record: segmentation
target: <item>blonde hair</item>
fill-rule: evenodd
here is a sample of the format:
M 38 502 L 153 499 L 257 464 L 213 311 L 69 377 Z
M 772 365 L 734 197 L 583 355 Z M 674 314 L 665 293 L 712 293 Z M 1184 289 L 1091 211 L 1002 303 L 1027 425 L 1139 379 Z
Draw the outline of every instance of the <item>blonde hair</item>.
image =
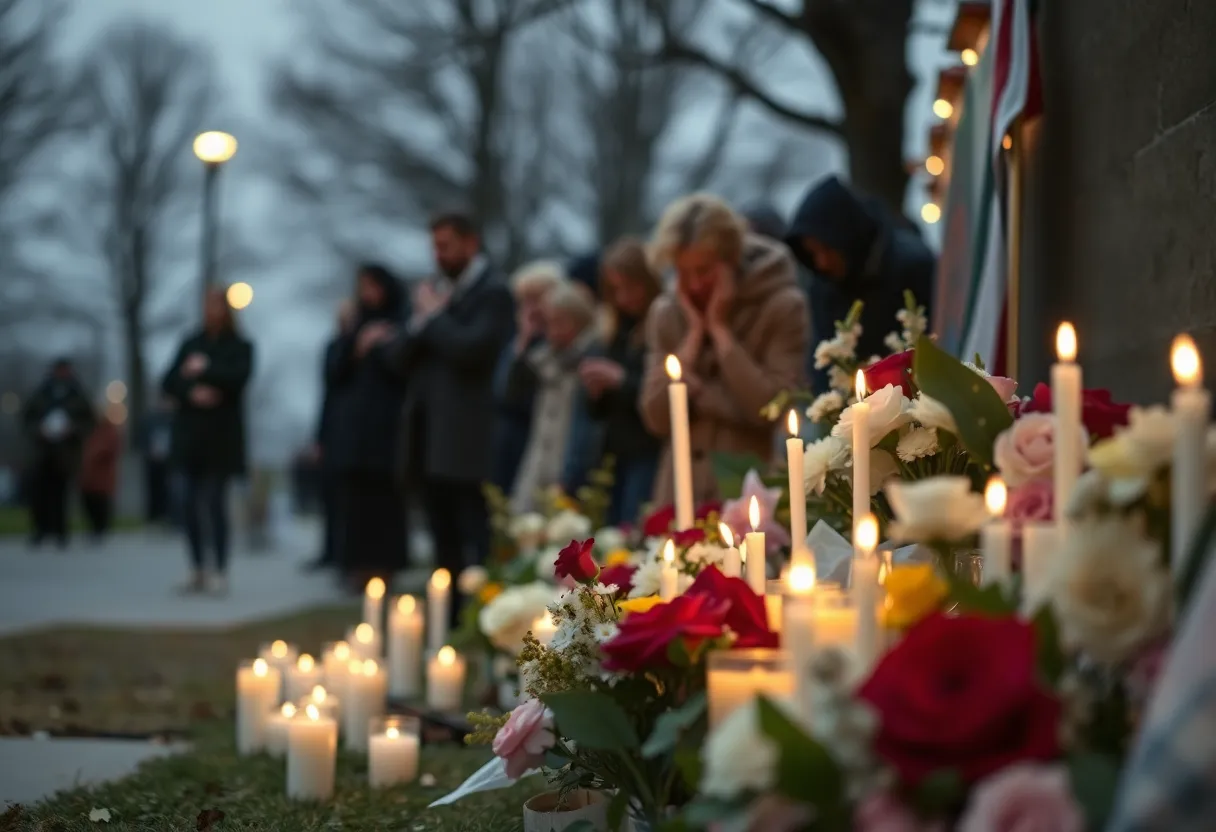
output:
M 561 263 L 554 260 L 537 260 L 524 265 L 514 272 L 510 279 L 510 287 L 514 296 L 519 298 L 525 295 L 545 295 L 561 285 L 567 282 L 567 276 Z
M 649 264 L 645 242 L 635 237 L 626 236 L 615 241 L 605 252 L 602 259 L 602 272 L 610 271 L 618 273 L 627 280 L 642 286 L 647 294 L 647 308 L 662 292 L 662 281 Z M 605 305 L 601 329 L 606 340 L 610 340 L 615 336 L 618 325 L 618 313 L 616 303 L 606 279 L 602 284 L 602 293 Z M 638 327 L 633 335 L 640 339 L 644 337 L 643 327 Z
M 670 266 L 678 252 L 694 245 L 711 247 L 724 263 L 737 263 L 741 261 L 744 239 L 747 229 L 746 220 L 738 214 L 722 199 L 707 193 L 695 193 L 678 199 L 665 209 L 651 236 L 648 253 L 651 267 L 657 272 Z
M 554 286 L 545 297 L 545 304 L 551 310 L 558 311 L 568 314 L 578 322 L 580 330 L 585 329 L 594 322 L 596 314 L 596 305 L 593 297 L 586 287 L 566 281 Z

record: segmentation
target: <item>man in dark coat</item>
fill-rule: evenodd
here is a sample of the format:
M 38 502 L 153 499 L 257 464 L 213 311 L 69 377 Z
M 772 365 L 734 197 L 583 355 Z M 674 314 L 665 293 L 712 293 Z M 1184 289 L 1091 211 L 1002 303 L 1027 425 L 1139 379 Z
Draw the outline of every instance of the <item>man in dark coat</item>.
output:
M 862 360 L 887 353 L 883 338 L 898 327 L 895 316 L 904 305 L 904 291 L 910 291 L 931 316 L 935 256 L 917 233 L 895 222 L 881 206 L 857 193 L 833 175 L 817 184 L 806 196 L 789 224 L 785 239 L 792 252 L 811 273 L 810 300 L 812 323 L 812 348 L 821 341 L 833 337 L 836 322 L 844 319 L 855 300 L 864 302 L 861 324 L 863 330 L 856 352 Z M 810 368 L 816 392 L 828 389 L 826 370 Z
M 421 483 L 423 506 L 434 542 L 438 565 L 455 573 L 470 563 L 483 562 L 489 551 L 489 529 L 482 484 L 491 474 L 492 453 L 493 377 L 500 352 L 506 348 L 512 327 L 513 301 L 509 290 L 481 252 L 479 232 L 470 218 L 457 212 L 440 215 L 430 223 L 434 255 L 443 277 L 441 284 L 425 283 L 415 293 L 413 315 L 404 333 L 385 347 L 392 364 L 408 379 L 402 422 L 400 451 L 402 472 Z M 452 605 L 452 616 L 456 620 L 456 605 Z
M 66 547 L 69 539 L 68 508 L 69 488 L 79 468 L 84 441 L 94 426 L 95 418 L 88 395 L 76 376 L 72 363 L 67 359 L 59 359 L 27 402 L 23 414 L 22 422 L 33 447 L 29 479 L 29 501 L 32 524 L 31 544 L 37 546 L 48 536 L 54 536 L 61 547 Z

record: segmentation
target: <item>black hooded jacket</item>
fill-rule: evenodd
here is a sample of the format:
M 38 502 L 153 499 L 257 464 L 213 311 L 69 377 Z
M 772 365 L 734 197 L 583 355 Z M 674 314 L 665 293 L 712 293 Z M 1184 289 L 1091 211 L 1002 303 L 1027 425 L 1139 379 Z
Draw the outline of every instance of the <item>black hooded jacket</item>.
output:
M 786 241 L 794 255 L 811 272 L 810 301 L 813 345 L 833 336 L 836 322 L 844 319 L 855 300 L 864 301 L 861 323 L 863 331 L 856 351 L 862 360 L 874 355 L 883 355 L 888 351 L 883 342 L 886 334 L 899 328 L 894 315 L 904 306 L 904 292 L 910 290 L 931 317 L 935 256 L 916 231 L 895 222 L 881 205 L 865 200 L 834 176 L 817 184 L 798 207 L 786 232 Z M 801 241 L 808 236 L 841 253 L 847 263 L 847 273 L 839 280 L 815 272 L 813 261 Z M 827 372 L 810 368 L 816 392 L 827 390 Z

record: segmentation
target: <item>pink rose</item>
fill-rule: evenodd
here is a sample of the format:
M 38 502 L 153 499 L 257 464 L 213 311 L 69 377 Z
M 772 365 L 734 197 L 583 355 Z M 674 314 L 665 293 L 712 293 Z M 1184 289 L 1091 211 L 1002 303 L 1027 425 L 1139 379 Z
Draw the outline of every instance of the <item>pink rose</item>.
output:
M 1054 437 L 1056 426 L 1054 415 L 1034 413 L 1026 415 L 1015 421 L 1012 426 L 998 436 L 994 445 L 994 460 L 1008 486 L 1015 487 L 1037 479 L 1051 479 L 1054 459 Z M 1078 449 L 1084 449 L 1088 444 L 1083 428 L 1078 425 L 1076 429 L 1080 431 Z
M 987 380 L 1001 398 L 1003 402 L 1008 403 L 1016 400 L 1015 392 L 1018 384 L 1016 380 L 1010 378 L 998 376 L 986 376 Z
M 913 811 L 893 794 L 886 792 L 880 792 L 867 797 L 856 808 L 853 827 L 856 832 L 941 832 L 945 828 L 941 822 L 927 823 L 919 819 Z
M 1016 764 L 995 773 L 977 786 L 958 827 L 959 832 L 1076 832 L 1085 832 L 1084 814 L 1071 793 L 1068 775 L 1064 767 L 1027 764 Z
M 510 714 L 507 722 L 500 728 L 493 741 L 492 747 L 494 754 L 505 761 L 507 777 L 519 780 L 529 769 L 538 768 L 543 764 L 546 752 L 555 744 L 552 714 L 539 699 L 529 699 L 517 706 Z
M 1051 480 L 1044 479 L 1028 482 L 1009 491 L 1005 517 L 1016 525 L 1026 522 L 1051 522 L 1054 518 L 1054 487 Z

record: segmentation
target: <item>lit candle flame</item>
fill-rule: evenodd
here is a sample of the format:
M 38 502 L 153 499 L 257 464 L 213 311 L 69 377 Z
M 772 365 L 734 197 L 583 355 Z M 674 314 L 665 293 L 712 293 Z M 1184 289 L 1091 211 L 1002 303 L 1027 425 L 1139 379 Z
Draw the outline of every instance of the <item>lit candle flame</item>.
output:
M 760 510 L 758 500 L 756 496 L 752 496 L 749 503 L 748 516 L 750 525 L 753 532 L 759 528 L 761 519 L 760 514 Z
M 260 658 L 255 660 L 252 667 L 253 672 L 255 676 L 263 677 L 267 675 L 269 668 L 267 662 Z
M 375 636 L 375 631 L 372 625 L 365 622 L 358 625 L 355 630 L 355 638 L 360 644 L 369 645 L 373 643 Z
M 290 702 L 282 704 L 281 710 L 281 714 L 283 717 L 290 718 L 294 717 L 297 711 L 296 706 Z
M 376 661 L 369 659 L 363 662 L 362 669 L 364 675 L 369 676 L 374 676 L 380 671 Z
M 387 738 L 394 740 L 399 738 L 400 734 L 399 729 L 395 726 L 388 726 L 385 733 Z
M 310 704 L 305 708 L 305 712 L 309 720 L 315 721 L 319 720 L 320 716 L 319 710 L 314 704 Z
M 279 659 L 286 657 L 288 650 L 288 646 L 286 642 L 282 640 L 275 640 L 271 646 L 271 654 L 274 658 Z
M 297 661 L 297 669 L 302 672 L 311 673 L 315 667 L 315 659 L 309 654 L 305 653 L 305 654 L 300 655 Z
M 453 647 L 449 646 L 444 646 L 438 651 L 437 660 L 440 665 L 445 667 L 449 667 L 455 664 L 456 658 L 456 653 Z
M 663 559 L 666 564 L 674 564 L 675 550 L 674 541 L 670 539 L 664 544 L 663 553 Z
M 439 568 L 434 571 L 430 580 L 431 587 L 439 591 L 446 591 L 451 585 L 451 572 L 445 568 Z
M 347 661 L 350 656 L 350 648 L 348 643 L 344 641 L 339 641 L 334 644 L 332 651 L 335 658 L 339 661 Z
M 984 497 L 986 508 L 991 516 L 998 518 L 1003 516 L 1007 505 L 1007 486 L 999 476 L 992 476 L 985 487 Z
M 1171 365 L 1174 377 L 1177 384 L 1184 387 L 1197 387 L 1202 381 L 1202 364 L 1198 350 L 1192 338 L 1188 335 L 1183 334 L 1178 336 L 1174 339 L 1171 351 Z
M 682 370 L 680 362 L 674 354 L 669 354 L 665 360 L 665 369 L 667 374 L 672 382 L 679 382 L 682 377 Z
M 727 548 L 731 548 L 735 545 L 733 533 L 728 525 L 720 521 L 719 526 L 719 533 Z
M 374 600 L 379 600 L 385 595 L 386 587 L 384 580 L 379 577 L 373 577 L 368 582 L 366 586 L 366 596 Z
M 1056 338 L 1056 350 L 1059 361 L 1070 363 L 1075 361 L 1077 353 L 1077 337 L 1075 329 L 1071 323 L 1063 321 L 1058 328 Z
M 802 594 L 808 594 L 813 591 L 816 583 L 816 574 L 814 566 L 808 563 L 799 563 L 792 566 L 788 573 L 787 581 L 789 588 L 793 593 Z
M 797 413 L 794 409 L 790 409 L 787 419 L 787 428 L 791 436 L 797 438 L 800 434 L 799 425 L 799 421 Z
M 858 370 L 856 375 L 855 386 L 857 400 L 860 401 L 865 400 L 867 388 L 865 376 L 863 370 Z
M 862 552 L 871 553 L 876 549 L 878 542 L 878 524 L 873 514 L 867 514 L 858 521 L 855 531 L 855 542 Z
M 397 602 L 397 609 L 400 614 L 405 615 L 411 615 L 416 611 L 417 602 L 413 595 L 402 595 Z
M 311 694 L 311 699 L 318 704 L 324 703 L 328 697 L 327 691 L 324 686 L 318 685 L 313 687 Z

